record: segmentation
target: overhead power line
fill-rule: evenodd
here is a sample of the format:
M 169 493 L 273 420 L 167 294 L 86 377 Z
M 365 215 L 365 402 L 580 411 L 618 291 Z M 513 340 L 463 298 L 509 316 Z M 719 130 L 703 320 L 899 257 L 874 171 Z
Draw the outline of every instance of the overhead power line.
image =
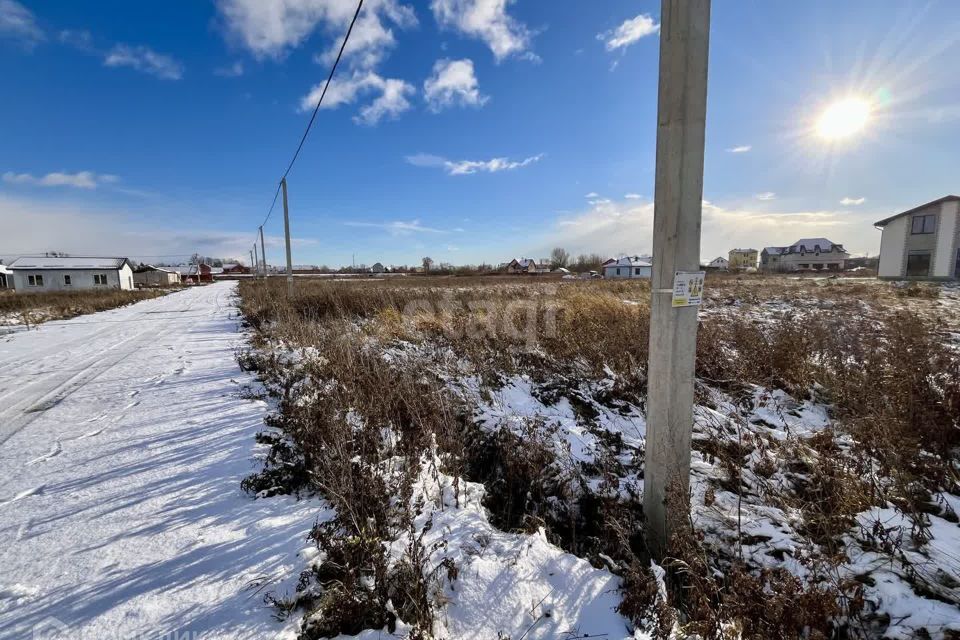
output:
M 293 155 L 277 186 L 271 205 L 261 227 L 268 222 L 276 205 L 281 189 L 282 182 L 287 178 L 299 156 L 316 118 L 325 96 L 339 64 L 350 36 L 359 16 L 364 0 L 359 0 L 357 7 L 346 32 L 343 41 L 329 73 L 326 81 L 305 130 Z

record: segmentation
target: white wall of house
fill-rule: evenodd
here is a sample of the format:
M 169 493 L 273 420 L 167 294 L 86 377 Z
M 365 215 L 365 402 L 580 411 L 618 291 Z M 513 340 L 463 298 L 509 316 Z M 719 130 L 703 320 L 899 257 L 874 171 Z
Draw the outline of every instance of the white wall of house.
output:
M 97 270 L 93 269 L 18 269 L 14 270 L 15 287 L 19 292 L 44 291 L 65 291 L 89 289 L 117 289 L 130 290 L 134 288 L 132 268 L 125 264 L 120 270 L 114 269 Z M 105 285 L 95 283 L 94 274 L 105 276 L 106 280 Z M 38 284 L 37 275 L 42 279 L 42 284 Z M 33 275 L 33 284 L 30 283 Z
M 652 267 L 646 266 L 625 266 L 609 265 L 604 268 L 604 276 L 608 278 L 633 278 L 650 279 L 652 274 Z
M 903 216 L 892 221 L 882 228 L 880 257 L 877 276 L 894 278 L 903 276 L 905 239 L 910 221 L 910 216 Z
M 935 261 L 932 267 L 932 276 L 937 277 L 953 277 L 956 258 L 954 254 L 954 241 L 956 233 L 958 209 L 960 206 L 960 202 L 953 201 L 942 203 L 937 228 L 937 237 L 935 255 Z

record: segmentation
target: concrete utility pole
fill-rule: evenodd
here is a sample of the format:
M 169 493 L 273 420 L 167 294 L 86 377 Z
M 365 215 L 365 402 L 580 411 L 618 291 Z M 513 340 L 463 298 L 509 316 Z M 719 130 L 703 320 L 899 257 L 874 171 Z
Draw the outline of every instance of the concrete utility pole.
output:
M 287 183 L 284 177 L 281 182 L 282 190 L 284 217 L 284 225 L 286 252 L 287 286 L 288 290 L 288 297 L 292 296 L 293 288 L 292 261 L 288 204 Z
M 648 543 L 655 558 L 660 559 L 667 551 L 667 544 L 675 524 L 687 522 L 692 424 L 698 306 L 672 306 L 675 273 L 679 271 L 699 271 L 710 13 L 711 0 L 662 0 L 661 16 L 653 258 L 648 377 L 647 427 L 644 486 L 644 503 Z
M 251 249 L 250 253 L 251 267 L 251 275 L 255 275 L 256 271 L 255 273 L 256 264 L 254 261 L 254 253 Z
M 259 272 L 260 270 L 259 265 L 260 265 L 256 243 L 254 243 L 253 248 L 253 253 L 255 262 L 253 267 L 254 271 L 253 271 L 255 278 L 259 278 Z
M 261 251 L 262 269 L 262 273 L 265 278 L 267 277 L 267 264 L 265 251 L 263 229 L 262 224 L 259 228 Z

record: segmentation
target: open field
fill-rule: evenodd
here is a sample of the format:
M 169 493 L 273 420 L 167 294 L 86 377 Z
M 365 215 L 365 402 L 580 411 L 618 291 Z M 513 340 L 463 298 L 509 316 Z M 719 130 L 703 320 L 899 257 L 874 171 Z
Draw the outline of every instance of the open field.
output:
M 719 276 L 709 278 L 699 334 L 689 521 L 678 522 L 668 562 L 652 566 L 643 544 L 642 506 L 649 283 L 639 281 L 542 281 L 524 278 L 426 278 L 355 282 L 298 281 L 289 301 L 282 282 L 241 282 L 241 309 L 255 330 L 254 349 L 241 356 L 241 365 L 257 371 L 275 408 L 262 435 L 265 469 L 245 481 L 245 488 L 263 498 L 282 493 L 317 493 L 332 506 L 311 534 L 317 552 L 297 583 L 274 588 L 267 597 L 306 639 L 388 627 L 400 637 L 480 638 L 693 637 L 960 638 L 960 486 L 958 482 L 960 399 L 960 290 L 932 285 L 900 286 L 873 280 Z
M 85 314 L 108 310 L 164 295 L 166 291 L 154 289 L 129 291 L 116 289 L 89 289 L 75 291 L 61 292 L 18 293 L 12 291 L 0 292 L 0 327 L 15 325 L 31 326 L 52 320 L 62 320 Z

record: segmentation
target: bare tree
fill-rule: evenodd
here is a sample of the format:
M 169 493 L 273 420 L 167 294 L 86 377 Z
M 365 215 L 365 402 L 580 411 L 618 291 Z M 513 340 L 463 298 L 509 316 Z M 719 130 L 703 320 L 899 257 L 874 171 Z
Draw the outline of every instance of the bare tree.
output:
M 433 264 L 433 259 L 427 256 L 427 257 L 422 258 L 422 262 L 423 268 L 425 272 L 430 270 Z
M 561 247 L 556 247 L 551 252 L 550 260 L 552 269 L 555 269 L 568 266 L 570 259 L 570 255 L 567 250 Z

